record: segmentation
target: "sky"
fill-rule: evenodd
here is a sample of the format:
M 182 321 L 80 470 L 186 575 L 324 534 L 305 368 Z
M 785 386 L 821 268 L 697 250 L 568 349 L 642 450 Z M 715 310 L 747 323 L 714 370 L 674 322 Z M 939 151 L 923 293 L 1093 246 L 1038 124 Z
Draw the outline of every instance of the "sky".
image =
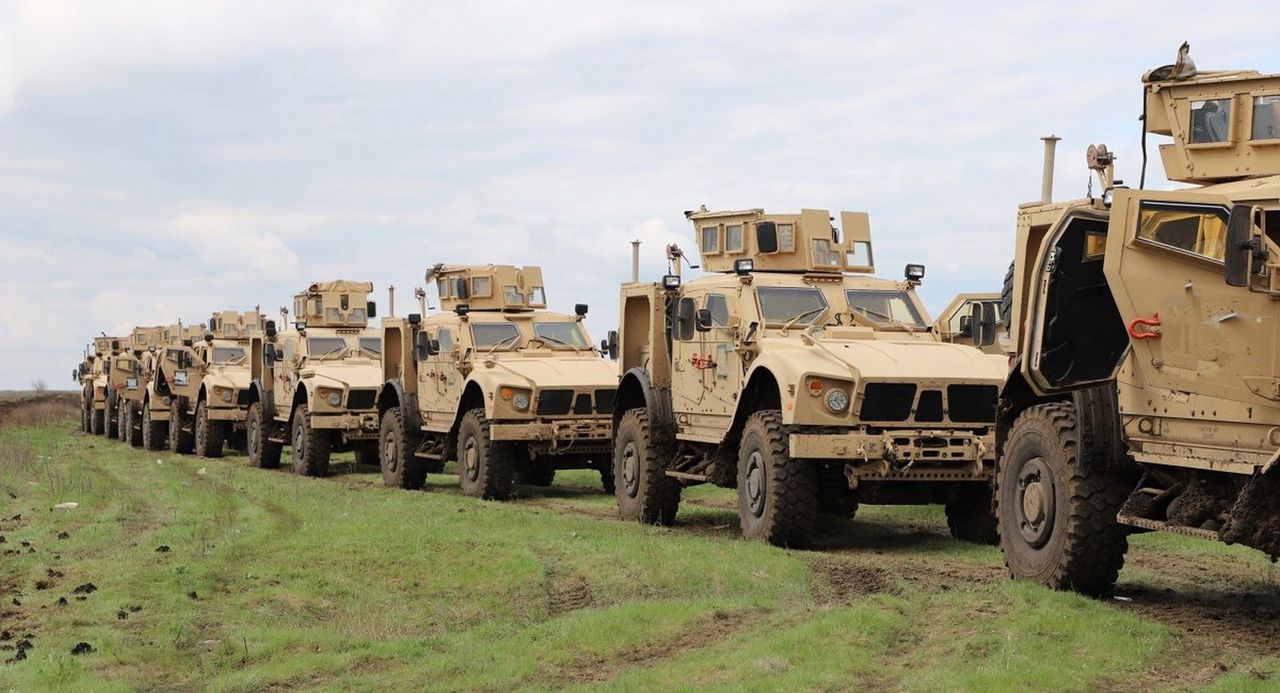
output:
M 541 265 L 552 309 L 589 303 L 588 326 L 597 340 L 617 325 L 618 284 L 630 278 L 630 240 L 642 240 L 642 278 L 663 275 L 667 242 L 694 249 L 688 209 L 853 210 L 869 212 L 879 275 L 897 278 L 908 261 L 927 264 L 921 295 L 935 314 L 959 291 L 996 291 L 1012 256 L 1016 205 L 1039 197 L 1043 135 L 1059 135 L 1055 199 L 1083 196 L 1088 179 L 1083 150 L 1102 141 L 1118 154 L 1117 178 L 1138 181 L 1142 71 L 1170 62 L 1185 39 L 1199 68 L 1280 71 L 1273 10 L 1265 3 L 1074 3 L 707 2 L 320 2 L 315 0 L 45 1 L 0 0 L 0 381 L 0 389 L 27 389 L 35 381 L 74 390 L 69 374 L 93 334 L 124 334 L 134 325 L 200 322 L 222 309 L 277 311 L 310 282 L 336 278 L 371 281 L 384 314 L 387 286 L 397 286 L 397 313 L 409 312 L 426 268 L 438 262 Z M 1164 186 L 1153 146 L 1148 186 Z

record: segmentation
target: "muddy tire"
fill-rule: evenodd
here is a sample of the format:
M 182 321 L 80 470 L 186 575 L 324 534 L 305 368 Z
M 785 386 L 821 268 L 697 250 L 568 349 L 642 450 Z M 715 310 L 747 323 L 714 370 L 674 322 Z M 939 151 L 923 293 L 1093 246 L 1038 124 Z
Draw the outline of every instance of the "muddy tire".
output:
M 123 404 L 120 400 L 119 396 L 114 397 L 108 396 L 106 410 L 106 429 L 104 431 L 108 438 L 123 440 L 123 435 L 119 428 L 119 417 Z
M 385 486 L 394 488 L 413 489 L 421 489 L 425 487 L 427 468 L 426 461 L 414 455 L 415 445 L 409 435 L 399 408 L 392 407 L 383 414 L 380 425 L 378 460 Z
M 552 485 L 557 471 L 553 460 L 549 458 L 536 457 L 516 469 L 516 475 L 517 483 L 525 485 L 548 487 Z
M 669 525 L 673 523 L 678 512 L 682 487 L 675 479 L 666 476 L 667 451 L 657 441 L 651 427 L 646 408 L 632 408 L 622 415 L 615 433 L 613 461 L 613 474 L 616 484 L 615 495 L 622 518 L 648 524 Z
M 611 460 L 596 464 L 596 468 L 599 472 L 602 489 L 605 494 L 616 494 L 616 488 L 613 465 Z
M 93 395 L 91 388 L 83 388 L 82 393 L 81 412 L 80 431 L 87 433 L 92 433 Z
M 124 439 L 131 447 L 140 448 L 143 446 L 142 425 L 140 411 L 131 406 L 122 406 L 121 409 L 125 412 L 124 421 L 125 430 Z
M 226 423 L 210 419 L 206 401 L 200 400 L 197 405 L 194 427 L 194 451 L 197 456 L 212 458 L 222 457 L 226 436 Z
M 997 529 L 997 522 L 992 506 L 990 487 L 985 487 L 969 492 L 945 505 L 945 512 L 950 533 L 956 539 L 972 543 L 987 545 L 999 545 L 999 535 Z
M 165 422 L 154 420 L 149 403 L 143 403 L 141 416 L 142 420 L 141 427 L 142 447 L 149 451 L 159 451 L 164 450 L 167 443 L 166 426 Z
M 122 442 L 130 443 L 128 433 L 131 422 L 129 418 L 130 409 L 127 405 L 118 406 L 113 429 L 115 432 L 115 437 Z
M 808 460 L 795 460 L 787 453 L 787 433 L 779 410 L 766 410 L 753 413 L 745 424 L 739 449 L 738 476 L 737 480 L 740 523 L 744 537 L 762 539 L 775 546 L 801 548 L 808 546 L 812 537 L 818 501 L 816 464 Z
M 1071 590 L 1095 596 L 1111 592 L 1127 551 L 1127 532 L 1114 520 L 1131 487 L 1120 473 L 1100 466 L 1090 467 L 1080 463 L 1076 409 L 1068 403 L 1035 405 L 1022 413 L 1012 426 L 998 466 L 996 493 L 999 540 L 1011 577 L 1038 582 L 1056 589 Z
M 91 413 L 90 432 L 95 435 L 102 435 L 105 429 L 105 411 L 96 410 Z
M 331 451 L 331 440 L 329 431 L 310 427 L 308 420 L 308 408 L 306 404 L 300 404 L 295 408 L 291 428 L 292 454 L 292 465 L 295 473 L 302 476 L 317 477 L 327 475 Z
M 856 514 L 858 507 L 857 495 L 850 487 L 844 472 L 844 463 L 833 464 L 819 464 L 817 468 L 817 477 L 818 489 L 817 493 L 818 513 L 835 516 L 844 519 L 852 519 Z
M 476 407 L 465 414 L 459 427 L 457 439 L 457 459 L 461 489 L 464 494 L 485 499 L 504 500 L 511 498 L 514 487 L 514 469 L 515 447 L 509 443 L 491 441 L 490 427 L 482 409 Z
M 194 449 L 194 435 L 192 421 L 183 411 L 178 396 L 173 396 L 170 401 L 168 438 L 169 448 L 176 453 L 185 454 L 191 454 Z
M 1011 331 L 1011 317 L 1014 273 L 1015 269 L 1015 264 L 1012 260 L 1003 281 L 1000 297 L 1000 306 L 1002 318 L 1005 325 L 1005 329 Z
M 266 419 L 266 415 L 260 402 L 252 402 L 249 407 L 246 419 L 246 445 L 250 466 L 266 469 L 279 468 L 283 444 L 268 439 L 268 433 L 269 423 Z

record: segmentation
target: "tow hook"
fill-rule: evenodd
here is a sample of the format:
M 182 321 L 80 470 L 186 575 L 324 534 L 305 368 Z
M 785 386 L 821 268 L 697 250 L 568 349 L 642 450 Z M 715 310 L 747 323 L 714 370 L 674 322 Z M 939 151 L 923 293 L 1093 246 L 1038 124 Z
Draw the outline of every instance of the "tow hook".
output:
M 902 464 L 893 441 L 886 436 L 883 445 L 883 450 L 880 458 L 885 461 L 894 472 L 900 473 L 906 471 L 911 465 L 909 460 L 906 464 Z

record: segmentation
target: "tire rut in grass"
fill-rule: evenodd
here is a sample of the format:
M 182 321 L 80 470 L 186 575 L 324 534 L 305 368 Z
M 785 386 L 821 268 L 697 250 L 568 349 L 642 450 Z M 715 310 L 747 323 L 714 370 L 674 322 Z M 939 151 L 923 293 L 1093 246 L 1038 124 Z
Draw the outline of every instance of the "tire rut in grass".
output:
M 859 564 L 853 561 L 836 557 L 822 557 L 811 561 L 810 566 L 814 578 L 811 587 L 814 600 L 820 604 L 848 605 L 858 598 L 885 592 L 895 592 L 889 575 L 884 570 Z

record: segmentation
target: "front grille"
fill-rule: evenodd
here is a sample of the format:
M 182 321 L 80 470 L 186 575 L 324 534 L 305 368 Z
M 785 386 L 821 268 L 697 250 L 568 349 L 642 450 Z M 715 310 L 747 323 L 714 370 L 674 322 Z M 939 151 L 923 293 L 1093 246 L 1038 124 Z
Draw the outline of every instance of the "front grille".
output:
M 573 390 L 565 390 L 554 389 L 540 391 L 538 398 L 537 415 L 561 415 L 568 414 L 573 402 L 574 394 Z
M 358 410 L 371 409 L 374 407 L 376 399 L 376 391 L 372 389 L 354 389 L 349 392 L 347 399 L 347 408 L 350 410 Z
M 582 394 L 578 394 L 574 401 L 573 412 L 576 415 L 586 415 L 592 413 L 591 395 L 584 393 Z
M 616 390 L 612 389 L 595 390 L 595 396 L 596 412 L 599 414 L 613 414 L 616 395 Z
M 952 422 L 959 423 L 994 423 L 998 392 L 998 387 L 994 385 L 964 385 L 959 384 L 948 386 L 947 394 L 949 415 Z
M 864 389 L 864 397 L 859 416 L 862 421 L 904 421 L 909 418 L 917 387 L 915 384 L 903 383 L 868 383 Z
M 942 393 L 938 390 L 926 390 L 921 392 L 919 401 L 916 412 L 916 421 L 921 422 L 941 422 L 943 419 L 943 410 Z

